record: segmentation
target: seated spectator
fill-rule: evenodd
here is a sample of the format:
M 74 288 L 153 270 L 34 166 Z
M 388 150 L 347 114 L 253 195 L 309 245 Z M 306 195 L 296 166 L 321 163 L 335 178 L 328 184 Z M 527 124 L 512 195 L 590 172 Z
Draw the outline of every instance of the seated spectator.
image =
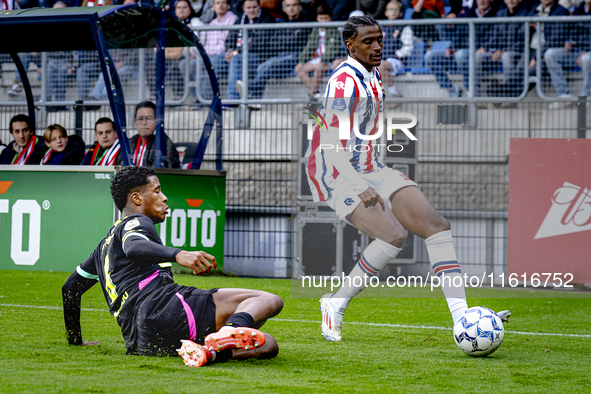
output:
M 120 81 L 122 85 L 133 78 L 138 78 L 138 68 L 135 59 L 131 58 L 136 54 L 127 50 L 119 50 L 115 49 L 110 51 L 111 57 Z M 101 73 L 91 93 L 86 97 L 85 102 L 100 101 L 108 100 L 108 96 L 107 85 L 104 77 Z M 100 106 L 85 105 L 85 109 L 90 110 L 98 110 Z
M 134 164 L 138 166 L 143 166 L 154 167 L 156 154 L 159 150 L 155 145 L 155 130 L 156 126 L 155 119 L 155 113 L 156 107 L 154 103 L 148 101 L 140 103 L 136 107 L 134 121 L 138 134 L 129 139 Z M 173 143 L 163 131 L 162 136 L 164 140 L 165 151 L 162 160 L 163 167 L 168 168 L 180 168 L 180 162 L 178 153 Z
M 392 78 L 397 75 L 399 71 L 405 68 L 405 60 L 413 51 L 415 37 L 411 26 L 386 26 L 382 28 L 384 36 L 382 56 L 383 61 L 379 69 L 384 83 L 387 88 L 389 95 L 393 97 L 401 97 L 397 90 Z M 402 8 L 402 4 L 396 0 L 392 0 L 386 6 L 386 17 L 390 20 L 402 19 L 403 15 Z M 391 108 L 396 106 L 394 103 Z
M 582 67 L 583 77 L 583 85 L 581 91 L 580 96 L 591 96 L 591 51 L 591 29 L 590 22 L 580 22 L 570 28 L 571 35 L 567 36 L 563 35 L 562 37 L 567 39 L 562 47 L 558 47 L 547 49 L 544 54 L 544 60 L 557 94 L 561 97 L 573 97 L 570 92 L 565 73 L 565 69 L 577 66 Z M 586 0 L 575 10 L 574 15 L 578 16 L 591 15 L 591 0 Z M 569 103 L 565 102 L 554 102 L 548 107 L 552 109 L 557 109 L 565 107 Z M 566 25 L 563 30 L 567 29 Z M 549 26 L 554 24 L 546 24 Z
M 198 18 L 202 23 L 206 24 L 215 18 L 215 14 L 213 8 L 214 0 L 189 0 L 191 9 L 193 10 L 193 18 Z M 165 9 L 176 9 L 176 0 L 173 0 L 165 6 Z
M 227 78 L 227 64 L 225 60 L 225 41 L 229 33 L 228 30 L 203 31 L 203 38 L 204 48 L 213 66 L 217 79 Z M 212 26 L 225 26 L 232 25 L 237 21 L 237 16 L 229 10 L 230 8 L 228 0 L 214 0 L 213 8 L 217 17 L 208 23 Z M 197 56 L 197 49 L 191 46 L 190 51 L 190 56 L 183 59 L 179 64 L 180 75 L 184 75 L 188 63 L 190 68 L 189 73 L 190 80 L 195 80 L 196 76 Z M 202 96 L 206 99 L 211 99 L 212 95 L 211 84 L 201 61 L 200 63 L 202 80 L 200 84 Z
M 39 7 L 46 8 L 53 8 L 71 7 L 76 4 L 76 0 L 21 0 L 20 3 L 21 8 L 24 9 Z M 56 7 L 56 3 L 58 6 Z
M 327 0 L 323 2 L 328 8 L 328 10 L 331 10 L 331 16 L 332 20 L 337 21 L 346 20 L 349 18 L 349 14 L 353 11 L 355 6 L 355 2 L 350 0 Z M 317 4 L 321 2 L 312 3 Z
M 291 75 L 294 68 L 298 63 L 300 53 L 306 44 L 311 29 L 280 29 L 275 31 L 275 42 L 280 52 L 275 56 L 260 64 L 256 71 L 256 76 L 249 83 L 249 91 L 254 99 L 258 99 L 262 98 L 267 82 L 271 78 L 286 78 Z M 308 20 L 301 14 L 302 8 L 300 0 L 284 0 L 284 11 L 286 15 L 288 23 L 306 22 Z M 241 95 L 242 89 L 242 80 L 237 81 L 237 90 Z
M 242 78 L 242 44 L 245 39 L 242 35 L 242 30 L 232 30 L 225 41 L 226 52 L 225 59 L 228 64 L 228 83 L 227 94 L 229 99 L 239 99 L 239 94 L 236 88 L 236 82 Z M 265 29 L 258 29 L 256 30 L 249 30 L 248 44 L 249 42 L 248 63 L 249 78 L 253 78 L 258 65 L 276 54 L 276 48 L 272 47 L 270 38 L 273 31 Z M 259 4 L 259 0 L 245 0 L 243 4 L 243 13 L 236 21 L 236 25 L 268 23 L 275 23 L 275 18 L 270 15 L 267 11 L 262 9 Z
M 173 94 L 173 100 L 177 101 L 182 99 L 184 90 L 184 74 L 179 73 L 179 67 L 183 54 L 183 47 L 165 47 L 165 60 L 166 80 L 171 83 Z M 195 16 L 195 12 L 193 9 L 189 0 L 177 0 L 174 4 L 174 13 L 177 18 L 185 24 L 190 25 L 192 20 Z M 156 78 L 150 78 L 151 99 L 156 99 Z M 155 75 L 156 71 L 156 56 L 154 56 L 153 61 L 149 63 L 148 71 L 151 75 Z
M 47 149 L 42 138 L 35 135 L 35 126 L 29 116 L 22 114 L 14 116 L 10 121 L 9 126 L 10 133 L 14 139 L 0 155 L 0 164 L 5 165 L 34 165 L 40 162 Z
M 375 19 L 383 19 L 385 15 L 386 6 L 387 0 L 356 0 L 356 10 L 360 10 L 366 15 L 372 16 Z
M 89 150 L 84 157 L 82 164 L 85 165 L 110 166 L 117 165 L 123 165 L 123 161 L 120 152 L 120 145 L 114 123 L 111 119 L 104 117 L 97 120 L 94 127 L 96 140 L 94 144 Z
M 442 0 L 412 0 L 412 6 L 414 11 L 412 15 L 412 19 L 428 19 L 441 18 L 445 17 L 444 4 Z M 423 25 L 419 25 L 415 27 L 416 35 L 420 37 L 425 41 L 432 40 L 434 41 L 438 39 L 438 35 L 435 26 Z
M 548 48 L 556 48 L 565 46 L 567 41 L 568 33 L 565 29 L 568 25 L 561 23 L 545 23 L 542 30 L 539 24 L 532 24 L 536 28 L 531 35 L 530 46 L 530 57 L 529 70 L 530 74 L 535 74 L 536 66 L 537 51 L 540 50 L 543 54 L 545 59 L 545 53 Z M 559 5 L 557 0 L 542 0 L 530 10 L 530 16 L 546 17 L 551 16 L 566 16 L 570 14 L 565 8 Z M 543 76 L 547 75 L 547 71 L 543 66 L 542 71 Z M 563 87 L 561 87 L 562 93 L 558 94 L 564 94 Z M 552 51 L 549 55 L 551 57 Z
M 494 26 L 491 38 L 487 43 L 486 48 L 480 48 L 476 54 L 476 86 L 480 85 L 484 74 L 489 73 L 500 65 L 502 65 L 503 75 L 503 83 L 500 91 L 495 95 L 506 95 L 510 97 L 517 97 L 523 90 L 523 76 L 524 60 L 522 56 L 524 51 L 525 28 L 523 23 L 502 23 Z M 497 17 L 522 17 L 529 15 L 529 10 L 522 0 L 504 0 L 506 7 L 497 12 Z
M 52 52 L 48 53 L 47 71 L 46 101 L 51 101 L 62 102 L 66 100 L 66 89 L 67 79 L 74 76 L 76 71 L 76 65 L 75 52 Z M 68 108 L 62 105 L 46 107 L 48 111 L 53 112 L 60 110 L 67 110 Z
M 30 64 L 35 64 L 37 67 L 37 76 L 38 80 L 41 80 L 41 53 L 34 52 L 32 53 L 22 53 L 18 55 L 24 67 L 25 71 L 28 71 Z M 7 92 L 8 96 L 13 97 L 23 94 L 24 90 L 23 89 L 22 78 L 17 69 L 15 72 L 15 77 L 13 81 L 13 86 Z
M 428 51 L 425 56 L 425 63 L 435 75 L 441 89 L 445 89 L 450 97 L 459 97 L 460 89 L 452 84 L 448 76 L 448 72 L 459 71 L 463 76 L 464 84 L 464 88 L 467 92 L 469 88 L 469 74 L 468 70 L 469 56 L 469 34 L 467 25 L 461 25 L 454 29 L 443 29 L 449 37 L 444 37 L 451 42 L 451 46 L 444 51 Z M 496 16 L 496 10 L 491 5 L 491 0 L 477 0 L 477 7 L 473 9 L 468 8 L 464 8 L 460 11 L 459 18 L 487 18 Z M 494 24 L 476 24 L 476 48 L 485 48 L 494 28 Z M 479 96 L 477 85 L 474 96 Z
M 79 165 L 84 156 L 85 144 L 81 137 L 77 135 L 68 136 L 65 128 L 58 124 L 54 124 L 47 127 L 43 135 L 46 146 L 49 148 L 41 160 L 40 165 Z
M 307 85 L 310 96 L 319 96 L 319 85 L 322 77 L 325 72 L 336 68 L 344 59 L 340 34 L 337 28 L 315 28 L 310 34 L 305 47 L 299 56 L 299 64 L 295 67 L 295 71 L 298 77 Z M 332 12 L 328 6 L 324 5 L 320 5 L 316 11 L 316 18 L 317 22 L 330 22 Z M 314 73 L 311 78 L 309 73 Z

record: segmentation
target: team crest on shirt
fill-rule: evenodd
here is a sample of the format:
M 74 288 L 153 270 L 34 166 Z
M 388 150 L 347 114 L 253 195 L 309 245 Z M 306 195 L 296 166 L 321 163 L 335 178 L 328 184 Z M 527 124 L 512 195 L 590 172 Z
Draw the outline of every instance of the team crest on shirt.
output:
M 345 83 L 341 81 L 337 81 L 336 84 L 336 89 L 342 90 L 345 89 Z
M 344 99 L 342 98 L 338 98 L 334 100 L 331 108 L 334 110 L 336 110 L 343 111 L 345 108 L 346 110 L 346 103 Z
M 139 226 L 140 224 L 138 219 L 132 219 L 125 224 L 124 229 L 126 231 L 128 231 L 134 228 Z

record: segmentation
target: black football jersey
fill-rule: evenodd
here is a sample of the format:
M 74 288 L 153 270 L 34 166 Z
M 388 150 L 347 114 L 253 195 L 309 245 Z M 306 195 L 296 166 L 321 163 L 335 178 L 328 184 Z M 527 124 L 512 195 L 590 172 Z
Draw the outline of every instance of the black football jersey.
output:
M 77 267 L 77 273 L 85 278 L 94 279 L 99 281 L 111 314 L 116 317 L 121 329 L 128 348 L 135 344 L 135 311 L 137 306 L 160 280 L 152 280 L 166 275 L 172 281 L 171 262 L 175 261 L 178 249 L 163 246 L 153 222 L 147 217 L 141 214 L 136 214 L 118 220 L 105 237 L 84 263 Z M 151 243 L 143 243 L 146 252 L 138 254 L 136 246 L 134 255 L 129 256 L 125 248 L 130 248 L 130 242 L 135 241 L 134 237 Z

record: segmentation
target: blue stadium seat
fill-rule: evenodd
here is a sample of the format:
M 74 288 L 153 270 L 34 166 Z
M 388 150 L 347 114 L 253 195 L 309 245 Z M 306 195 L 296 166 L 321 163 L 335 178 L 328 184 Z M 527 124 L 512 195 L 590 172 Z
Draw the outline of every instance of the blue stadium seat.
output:
M 410 7 L 406 9 L 404 13 L 404 18 L 402 19 L 408 20 L 412 19 L 412 14 L 414 13 L 414 9 L 411 7 Z
M 451 41 L 434 41 L 431 48 L 431 51 L 444 51 L 450 47 L 451 45 Z
M 434 41 L 430 50 L 432 52 L 442 52 L 451 47 L 451 43 L 452 45 L 451 41 Z M 430 75 L 431 71 L 428 67 L 426 67 L 428 71 L 428 72 L 425 73 Z
M 430 72 L 429 68 L 425 67 L 424 65 L 425 43 L 422 41 L 415 41 L 412 53 L 406 60 L 406 65 L 405 69 L 400 73 L 410 72 L 414 74 L 429 74 Z
M 444 6 L 444 11 L 446 17 L 450 12 L 451 12 L 452 8 L 451 6 Z

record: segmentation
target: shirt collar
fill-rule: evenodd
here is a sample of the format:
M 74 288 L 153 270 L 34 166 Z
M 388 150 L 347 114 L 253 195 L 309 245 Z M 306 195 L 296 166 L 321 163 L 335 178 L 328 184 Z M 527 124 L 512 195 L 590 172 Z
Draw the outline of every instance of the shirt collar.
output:
M 544 9 L 544 7 L 542 3 L 540 3 L 536 9 L 536 10 L 538 13 L 539 14 L 549 15 L 551 10 L 554 3 L 550 4 L 549 6 Z
M 480 9 L 478 8 L 475 9 L 475 12 L 478 18 L 482 18 L 488 14 L 491 11 L 492 7 L 489 7 L 482 16 L 480 13 Z
M 363 75 L 364 79 L 370 79 L 373 73 L 375 66 L 374 69 L 373 67 L 371 72 L 367 71 L 367 70 L 361 63 L 350 56 L 349 55 L 346 62 L 352 66 L 356 69 Z

